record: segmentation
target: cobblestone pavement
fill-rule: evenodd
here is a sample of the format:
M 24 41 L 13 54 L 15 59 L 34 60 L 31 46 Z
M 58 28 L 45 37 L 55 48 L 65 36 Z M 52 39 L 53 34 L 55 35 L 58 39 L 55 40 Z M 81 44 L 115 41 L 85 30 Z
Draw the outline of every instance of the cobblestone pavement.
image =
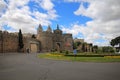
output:
M 0 80 L 120 80 L 120 63 L 101 63 L 83 62 L 77 62 L 59 61 L 53 60 L 41 59 L 37 58 L 37 54 L 30 54 L 16 53 L 12 53 L 10 54 L 6 54 L 2 55 L 1 53 L 0 58 Z

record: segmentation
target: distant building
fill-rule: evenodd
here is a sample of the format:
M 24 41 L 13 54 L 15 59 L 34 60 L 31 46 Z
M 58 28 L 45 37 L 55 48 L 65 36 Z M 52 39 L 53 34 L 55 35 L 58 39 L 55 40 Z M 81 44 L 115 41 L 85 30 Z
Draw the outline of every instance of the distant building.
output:
M 74 42 L 77 42 L 84 43 L 84 39 L 76 39 L 78 38 L 74 39 Z
M 80 52 L 92 52 L 93 50 L 93 44 L 92 43 L 88 43 L 84 42 L 84 39 L 74 39 L 74 43 L 79 43 L 79 45 L 77 45 L 77 50 Z

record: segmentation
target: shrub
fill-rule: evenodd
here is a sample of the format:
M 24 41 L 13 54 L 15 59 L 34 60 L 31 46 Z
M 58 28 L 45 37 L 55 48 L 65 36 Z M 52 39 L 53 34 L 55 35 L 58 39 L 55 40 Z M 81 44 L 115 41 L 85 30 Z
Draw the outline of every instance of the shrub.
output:
M 111 47 L 109 46 L 106 46 L 102 47 L 102 49 L 103 52 L 108 52 L 109 54 L 109 52 L 113 53 L 114 51 L 115 50 Z
M 56 52 L 58 50 L 56 49 L 51 49 L 51 52 Z
M 69 51 L 66 51 L 65 54 L 68 55 L 69 53 Z
M 62 53 L 62 50 L 59 52 Z

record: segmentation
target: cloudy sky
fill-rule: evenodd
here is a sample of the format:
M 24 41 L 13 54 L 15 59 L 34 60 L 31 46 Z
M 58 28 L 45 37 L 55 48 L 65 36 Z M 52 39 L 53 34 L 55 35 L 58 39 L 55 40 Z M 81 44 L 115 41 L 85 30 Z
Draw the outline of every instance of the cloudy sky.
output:
M 52 30 L 56 29 L 56 25 L 59 24 L 60 28 L 61 29 L 62 29 L 64 33 L 72 33 L 74 38 L 80 38 L 85 39 L 86 42 L 101 46 L 109 45 L 109 41 L 117 36 L 120 36 L 120 0 L 0 0 L 0 26 L 2 30 L 7 30 L 10 32 L 15 32 L 19 30 L 20 29 L 22 29 L 22 32 L 32 33 L 36 33 L 36 30 L 39 24 L 41 24 L 42 25 L 44 30 L 46 30 L 48 25 L 51 25 Z

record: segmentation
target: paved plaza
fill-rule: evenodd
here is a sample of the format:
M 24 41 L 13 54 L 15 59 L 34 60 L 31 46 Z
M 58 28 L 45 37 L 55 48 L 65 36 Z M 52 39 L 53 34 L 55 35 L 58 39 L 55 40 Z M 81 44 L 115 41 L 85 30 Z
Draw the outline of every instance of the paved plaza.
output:
M 45 59 L 41 59 L 37 58 L 37 54 L 33 54 L 17 53 L 12 53 L 8 54 L 0 54 L 0 80 L 120 80 L 120 63 L 103 63 L 85 62 L 79 62 L 61 61 Z

